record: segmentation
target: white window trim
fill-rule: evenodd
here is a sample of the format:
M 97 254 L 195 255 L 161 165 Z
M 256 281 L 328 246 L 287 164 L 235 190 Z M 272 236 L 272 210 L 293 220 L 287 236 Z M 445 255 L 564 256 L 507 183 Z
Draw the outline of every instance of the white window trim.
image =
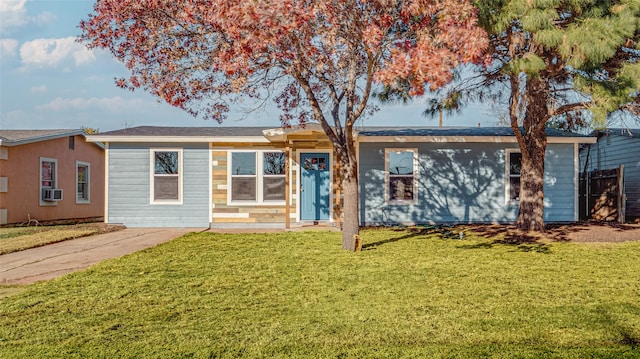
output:
M 227 204 L 235 206 L 250 205 L 267 206 L 272 205 L 277 206 L 286 204 L 286 200 L 263 200 L 263 182 L 264 177 L 278 177 L 281 175 L 264 175 L 264 152 L 277 152 L 286 154 L 285 150 L 275 149 L 247 150 L 239 150 L 233 149 L 228 151 L 227 152 L 227 181 L 228 185 L 227 190 Z M 235 178 L 256 178 L 256 200 L 232 200 L 232 179 Z M 256 153 L 256 175 L 233 175 L 232 160 L 232 153 Z M 285 173 L 284 178 L 289 175 Z
M 53 158 L 40 157 L 39 162 L 39 179 L 38 177 L 39 185 L 39 192 L 38 196 L 39 200 L 39 206 L 57 206 L 57 201 L 44 201 L 42 198 L 43 189 L 42 182 L 42 162 L 54 162 L 54 170 L 53 189 L 58 188 L 59 181 L 58 180 L 58 160 Z
M 385 148 L 384 165 L 385 163 L 385 186 L 384 188 L 385 204 L 390 205 L 414 205 L 418 204 L 418 197 L 419 168 L 418 161 L 419 157 L 417 148 Z M 413 200 L 390 200 L 390 184 L 389 161 L 389 152 L 413 152 Z
M 510 171 L 510 158 L 512 153 L 521 153 L 520 148 L 505 148 L 505 174 L 504 178 L 505 188 L 505 204 L 509 205 L 514 204 L 520 203 L 518 199 L 510 199 L 511 187 L 510 180 L 511 176 Z
M 179 205 L 183 204 L 183 148 L 150 148 L 150 152 L 149 156 L 150 160 L 149 165 L 150 180 L 149 184 L 150 202 L 151 205 Z M 154 199 L 155 195 L 154 191 L 155 191 L 154 179 L 155 175 L 155 152 L 178 152 L 178 200 L 158 200 Z
M 75 177 L 76 181 L 75 192 L 76 204 L 90 204 L 91 194 L 91 182 L 90 184 L 91 172 L 90 163 L 82 161 L 76 161 L 76 173 Z M 87 199 L 78 199 L 78 166 L 83 166 L 87 168 L 86 178 L 87 190 Z

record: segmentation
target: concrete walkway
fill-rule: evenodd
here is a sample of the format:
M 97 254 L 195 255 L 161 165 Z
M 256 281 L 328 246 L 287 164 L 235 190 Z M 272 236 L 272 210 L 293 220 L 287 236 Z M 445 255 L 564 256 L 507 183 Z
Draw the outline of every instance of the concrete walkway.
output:
M 40 247 L 12 253 L 0 256 L 0 284 L 28 284 L 57 277 L 67 273 L 83 269 L 106 259 L 118 257 L 160 244 L 190 232 L 199 232 L 207 229 L 185 228 L 128 228 L 119 231 L 65 241 Z

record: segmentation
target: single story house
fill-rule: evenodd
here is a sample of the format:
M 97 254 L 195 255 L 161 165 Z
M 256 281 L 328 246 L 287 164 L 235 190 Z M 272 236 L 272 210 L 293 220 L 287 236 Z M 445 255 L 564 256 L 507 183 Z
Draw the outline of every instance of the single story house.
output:
M 611 129 L 595 131 L 592 135 L 597 137 L 597 142 L 583 145 L 580 152 L 581 171 L 588 173 L 594 171 L 599 171 L 617 168 L 624 165 L 623 176 L 624 192 L 626 196 L 625 216 L 627 221 L 640 223 L 640 129 L 611 128 Z
M 48 222 L 57 221 L 102 219 L 104 212 L 104 148 L 102 143 L 87 143 L 84 130 L 63 130 L 0 130 L 0 225 L 9 224 Z
M 319 125 L 309 124 L 304 127 L 282 128 L 230 127 L 135 127 L 89 136 L 89 141 L 102 142 L 106 145 L 107 185 L 106 221 L 130 226 L 185 227 L 286 227 L 320 223 L 340 224 L 341 182 L 333 148 Z M 359 128 L 356 139 L 359 160 L 360 220 L 362 226 L 434 223 L 511 222 L 516 220 L 520 179 L 520 156 L 516 140 L 509 128 L 372 128 Z M 552 222 L 572 222 L 578 220 L 578 144 L 595 142 L 596 138 L 549 129 L 545 166 L 545 220 Z

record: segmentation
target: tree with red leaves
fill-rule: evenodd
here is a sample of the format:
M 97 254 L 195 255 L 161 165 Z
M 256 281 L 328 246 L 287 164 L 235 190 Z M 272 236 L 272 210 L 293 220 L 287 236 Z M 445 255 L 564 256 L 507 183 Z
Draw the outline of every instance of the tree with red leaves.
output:
M 287 0 L 98 0 L 88 19 L 81 22 L 82 40 L 91 48 L 107 49 L 131 71 L 131 78 L 116 80 L 119 86 L 130 89 L 141 88 L 195 116 L 222 121 L 231 107 L 244 98 L 272 97 L 282 112 L 281 121 L 283 126 L 313 122 L 319 123 L 332 144 L 340 165 L 344 198 L 343 249 L 355 250 L 354 236 L 359 231 L 357 162 L 353 128 L 357 119 L 376 109 L 369 103 L 370 96 L 377 83 L 387 86 L 409 86 L 410 96 L 421 95 L 426 86 L 434 90 L 451 81 L 451 70 L 461 64 L 482 61 L 482 52 L 489 43 L 485 32 L 477 26 L 476 9 L 466 0 L 327 0 L 309 1 Z

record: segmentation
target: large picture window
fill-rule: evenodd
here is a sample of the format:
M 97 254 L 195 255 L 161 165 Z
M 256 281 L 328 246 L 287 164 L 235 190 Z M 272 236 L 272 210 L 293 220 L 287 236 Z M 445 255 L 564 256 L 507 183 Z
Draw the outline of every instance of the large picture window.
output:
M 416 177 L 417 173 L 417 149 L 385 149 L 385 164 L 386 174 L 385 178 L 386 182 L 385 189 L 387 202 L 391 203 L 406 204 L 412 204 L 417 202 L 417 181 Z
M 151 189 L 151 203 L 158 204 L 172 204 L 181 203 L 182 199 L 182 151 L 170 149 L 152 149 L 151 154 L 152 174 L 151 178 L 152 182 Z
M 286 156 L 284 152 L 276 151 L 239 151 L 230 153 L 230 184 L 231 182 L 230 202 L 268 203 L 280 202 L 285 200 L 285 174 Z
M 76 203 L 89 203 L 90 201 L 89 193 L 90 187 L 90 164 L 88 163 L 77 161 L 76 164 Z
M 514 149 L 506 149 L 506 187 L 505 195 L 506 194 L 507 201 L 518 201 L 520 192 L 520 184 L 522 161 L 522 154 Z

